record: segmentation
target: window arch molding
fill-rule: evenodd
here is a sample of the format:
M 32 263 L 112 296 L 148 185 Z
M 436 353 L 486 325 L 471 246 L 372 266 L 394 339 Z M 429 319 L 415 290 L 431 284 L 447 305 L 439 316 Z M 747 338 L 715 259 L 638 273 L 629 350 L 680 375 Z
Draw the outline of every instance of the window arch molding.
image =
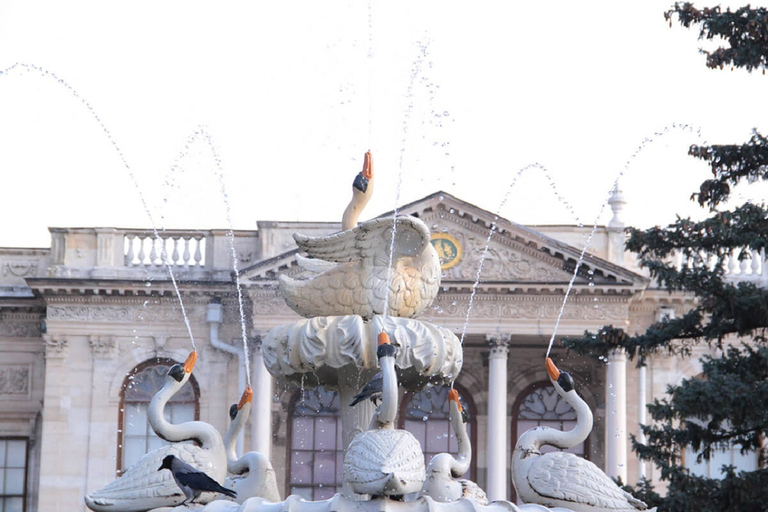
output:
M 170 367 L 176 364 L 183 364 L 173 359 L 160 357 L 154 357 L 135 366 L 124 376 L 119 394 L 119 401 L 116 441 L 116 471 L 119 476 L 123 470 L 128 469 L 123 467 L 123 455 L 124 437 L 126 426 L 126 392 L 131 384 L 134 380 L 135 376 L 150 368 L 158 366 Z M 194 408 L 194 419 L 198 421 L 200 412 L 200 389 L 194 375 L 190 375 L 188 382 L 191 388 L 193 394 Z

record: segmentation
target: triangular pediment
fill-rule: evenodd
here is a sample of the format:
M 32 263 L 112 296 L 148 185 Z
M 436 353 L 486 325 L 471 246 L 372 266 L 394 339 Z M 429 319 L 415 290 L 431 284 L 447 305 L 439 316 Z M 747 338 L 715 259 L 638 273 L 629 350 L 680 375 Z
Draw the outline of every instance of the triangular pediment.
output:
M 479 284 L 485 287 L 556 290 L 567 287 L 571 280 L 583 249 L 565 243 L 532 229 L 502 218 L 444 192 L 438 192 L 399 208 L 398 215 L 413 215 L 423 220 L 431 230 L 433 241 L 443 264 L 443 287 L 473 286 L 480 272 Z M 586 252 L 573 285 L 616 289 L 629 291 L 647 286 L 647 278 Z M 297 250 L 293 250 L 257 264 L 243 271 L 244 280 L 253 284 L 273 282 L 281 272 L 299 277 L 304 271 L 295 262 Z M 378 217 L 392 216 L 391 211 Z

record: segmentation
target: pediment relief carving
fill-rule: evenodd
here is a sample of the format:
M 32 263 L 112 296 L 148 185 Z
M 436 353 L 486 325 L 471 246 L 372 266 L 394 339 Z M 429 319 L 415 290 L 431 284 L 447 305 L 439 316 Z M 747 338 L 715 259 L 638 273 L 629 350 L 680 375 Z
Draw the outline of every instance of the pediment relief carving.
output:
M 563 269 L 562 261 L 544 252 L 528 246 L 522 241 L 494 233 L 489 242 L 490 230 L 483 224 L 472 223 L 447 211 L 438 210 L 424 215 L 423 219 L 433 231 L 433 239 L 445 235 L 453 239 L 459 246 L 456 252 L 461 254 L 460 260 L 448 268 L 444 264 L 443 273 L 443 280 L 475 281 L 482 261 L 482 281 L 491 281 L 568 282 L 572 275 Z M 449 243 L 433 240 L 438 246 L 438 253 L 442 256 L 440 245 L 451 247 Z

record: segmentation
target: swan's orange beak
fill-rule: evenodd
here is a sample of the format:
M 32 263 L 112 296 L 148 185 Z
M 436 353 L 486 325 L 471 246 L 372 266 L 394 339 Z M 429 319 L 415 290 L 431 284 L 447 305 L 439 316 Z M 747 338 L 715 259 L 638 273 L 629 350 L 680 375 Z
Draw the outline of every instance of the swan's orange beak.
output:
M 453 389 L 451 389 L 448 394 L 448 396 L 449 400 L 453 401 L 457 404 L 459 412 L 462 412 L 462 407 L 459 400 L 459 395 L 457 390 Z
M 546 358 L 546 369 L 549 376 L 553 381 L 557 381 L 560 374 L 560 372 L 553 362 L 551 358 Z
M 386 332 L 380 332 L 377 339 L 378 341 L 378 345 L 389 344 L 390 344 L 390 341 L 388 336 Z
M 373 176 L 373 172 L 372 155 L 371 151 L 367 151 L 365 155 L 362 173 L 366 179 L 371 179 Z
M 245 389 L 237 406 L 238 410 L 242 409 L 243 406 L 248 403 L 252 402 L 253 391 L 251 387 L 250 386 Z
M 193 370 L 196 360 L 198 356 L 197 352 L 193 350 L 189 355 L 186 360 L 184 364 L 184 371 L 187 373 L 191 373 Z

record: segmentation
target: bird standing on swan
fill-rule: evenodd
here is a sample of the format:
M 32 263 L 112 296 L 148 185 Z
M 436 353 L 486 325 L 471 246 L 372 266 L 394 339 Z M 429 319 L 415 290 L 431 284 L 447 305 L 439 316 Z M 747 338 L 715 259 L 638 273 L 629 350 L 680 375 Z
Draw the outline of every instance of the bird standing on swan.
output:
M 118 478 L 101 489 L 86 496 L 85 501 L 89 508 L 97 512 L 138 512 L 165 506 L 174 506 L 185 500 L 169 471 L 158 472 L 158 467 L 166 456 L 173 455 L 198 470 L 206 473 L 219 483 L 223 483 L 226 476 L 226 456 L 220 434 L 213 426 L 203 422 L 195 421 L 174 425 L 165 420 L 163 413 L 166 403 L 188 382 L 198 354 L 193 351 L 183 365 L 176 364 L 169 369 L 164 386 L 151 400 L 148 410 L 148 417 L 150 424 L 158 436 L 172 444 L 158 448 L 144 455 Z M 201 501 L 210 501 L 216 495 L 204 494 Z
M 396 347 L 390 344 L 388 335 L 383 332 L 379 334 L 377 353 L 382 374 L 382 399 L 372 418 L 369 429 L 356 435 L 346 451 L 344 461 L 344 482 L 349 484 L 355 493 L 397 497 L 420 490 L 425 478 L 423 453 L 418 441 L 409 431 L 394 429 L 398 406 L 398 387 L 395 366 Z
M 297 255 L 298 264 L 315 275 L 307 279 L 295 279 L 283 274 L 280 278 L 280 290 L 289 307 L 306 318 L 354 314 L 369 319 L 378 314 L 402 317 L 416 317 L 432 304 L 439 288 L 441 276 L 439 257 L 430 242 L 430 233 L 423 221 L 411 216 L 405 216 L 374 219 L 357 224 L 357 220 L 372 191 L 372 158 L 368 152 L 364 169 L 355 180 L 352 199 L 344 214 L 341 232 L 321 237 L 309 237 L 296 233 L 294 238 L 299 248 L 307 253 L 309 258 Z M 362 187 L 366 174 L 371 174 L 366 187 Z
M 575 392 L 573 379 L 568 373 L 559 371 L 551 359 L 546 358 L 547 372 L 558 394 L 576 410 L 577 424 L 572 430 L 566 432 L 543 426 L 532 428 L 521 435 L 513 452 L 512 464 L 513 482 L 519 497 L 525 503 L 539 504 L 548 507 L 562 507 L 578 512 L 631 512 L 647 509 L 647 505 L 622 489 L 593 463 L 574 454 L 566 452 L 541 453 L 541 446 L 548 445 L 563 449 L 568 449 L 584 441 L 592 430 L 593 416 L 586 402 Z
M 227 478 L 225 485 L 233 489 L 237 494 L 236 501 L 241 504 L 247 499 L 253 497 L 260 497 L 272 502 L 280 502 L 280 496 L 277 485 L 275 472 L 269 460 L 264 454 L 253 451 L 238 457 L 236 451 L 236 441 L 238 436 L 248 419 L 252 404 L 253 391 L 249 386 L 244 392 L 238 404 L 233 404 L 230 410 L 230 418 L 232 422 L 224 437 L 224 443 L 227 454 L 229 476 Z

